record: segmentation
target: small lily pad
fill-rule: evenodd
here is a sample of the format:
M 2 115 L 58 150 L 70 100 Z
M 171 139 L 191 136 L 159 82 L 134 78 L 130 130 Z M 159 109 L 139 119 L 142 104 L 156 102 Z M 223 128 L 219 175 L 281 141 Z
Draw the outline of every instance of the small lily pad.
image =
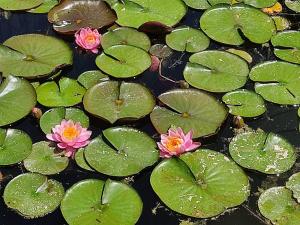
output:
M 248 52 L 238 49 L 230 48 L 231 49 L 227 49 L 226 51 L 236 55 L 242 58 L 248 62 L 248 63 L 252 63 L 253 62 L 253 58 L 252 57 Z
M 291 25 L 291 23 L 287 18 L 280 16 L 272 16 L 273 21 L 274 20 L 276 27 L 277 31 L 283 31 L 289 29 Z
M 64 194 L 64 189 L 62 185 L 57 181 L 52 179 L 48 180 L 46 176 L 38 174 L 32 173 L 26 173 L 18 176 L 11 180 L 4 190 L 4 194 L 3 196 L 5 203 L 8 207 L 13 209 L 23 216 L 27 218 L 33 218 L 42 217 L 52 212 L 59 207 L 60 203 L 63 198 Z
M 164 59 L 169 57 L 173 54 L 173 50 L 169 47 L 167 45 L 161 44 L 156 44 L 152 46 L 151 47 L 149 51 L 150 54 L 159 58 L 160 59 Z
M 285 5 L 290 9 L 296 12 L 300 12 L 300 0 L 285 0 Z
M 207 9 L 211 7 L 210 2 L 209 4 L 208 0 L 183 0 L 186 4 L 188 6 L 195 9 Z
M 82 102 L 83 95 L 85 94 L 86 90 L 85 88 L 80 85 L 77 81 L 69 78 L 64 77 L 59 80 L 58 86 L 55 81 L 47 82 L 42 84 L 36 89 L 38 102 L 43 105 L 49 107 L 60 107 L 65 106 L 63 107 L 73 106 Z
M 286 184 L 286 187 L 292 191 L 293 193 L 293 197 L 297 199 L 298 203 L 300 203 L 300 174 L 299 172 L 295 174 L 294 174 L 291 176 Z
M 27 158 L 30 154 L 32 150 L 32 143 L 31 139 L 28 134 L 20 130 L 12 129 L 5 130 L 0 128 L 0 166 L 4 166 L 11 165 L 18 163 Z
M 108 76 L 103 73 L 99 70 L 93 70 L 91 71 L 87 71 L 81 74 L 77 79 L 79 83 L 87 89 L 88 89 L 97 84 L 98 83 L 109 80 Z
M 289 170 L 294 164 L 296 160 L 296 155 L 295 148 L 286 140 L 278 135 L 271 133 L 266 133 L 263 131 L 259 130 L 254 132 L 246 132 L 238 135 L 231 140 L 229 147 L 229 151 L 234 161 L 243 167 L 259 171 L 263 173 L 270 174 L 278 174 L 283 173 Z
M 136 191 L 127 185 L 120 182 L 109 180 L 105 181 L 88 179 L 75 184 L 68 190 L 61 204 L 61 211 L 65 219 L 69 225 L 77 225 L 81 224 L 88 225 L 93 225 L 98 224 L 100 220 L 102 225 L 132 225 L 136 224 L 142 212 L 143 203 Z
M 118 119 L 139 119 L 149 114 L 153 109 L 155 105 L 155 100 L 153 96 L 149 90 L 141 84 L 112 81 L 107 81 L 98 84 L 89 89 L 85 95 L 83 101 L 84 106 L 85 110 L 94 115 L 101 118 L 105 119 L 111 123 L 115 123 Z
M 149 54 L 145 51 L 139 48 L 127 45 L 116 45 L 103 50 L 105 52 L 96 58 L 96 64 L 101 70 L 110 75 L 117 78 L 127 78 L 136 76 L 142 73 L 146 70 L 151 66 L 151 58 Z
M 187 133 L 191 130 L 193 131 L 193 137 L 197 138 L 215 134 L 227 117 L 227 112 L 224 106 L 214 97 L 204 92 L 193 89 L 177 89 L 161 94 L 158 98 L 166 107 L 157 106 L 150 115 L 151 121 L 154 126 L 159 133 L 166 133 L 171 126 L 180 127 Z
M 91 168 L 86 161 L 85 157 L 84 156 L 84 150 L 85 152 L 84 148 L 80 148 L 76 153 L 75 155 L 75 159 L 76 163 L 80 168 L 90 171 L 94 171 L 95 170 Z
M 58 4 L 60 0 L 43 0 L 43 3 L 39 6 L 28 11 L 28 12 L 33 13 L 39 14 L 42 13 L 48 13 L 52 8 Z
M 14 11 L 19 10 L 24 10 L 33 8 L 37 7 L 42 4 L 44 0 L 12 0 L 0 0 L 0 8 L 4 10 L 10 10 Z
M 60 154 L 55 153 L 55 149 L 56 148 L 48 146 L 51 144 L 48 142 L 43 141 L 33 144 L 31 153 L 24 161 L 24 166 L 28 171 L 38 173 L 45 175 L 51 175 L 59 173 L 67 168 L 69 162 L 68 158 Z
M 201 149 L 193 153 L 188 153 L 183 155 L 179 158 L 166 159 L 157 166 L 152 173 L 150 181 L 153 189 L 160 198 L 168 207 L 177 212 L 185 215 L 200 218 L 209 218 L 220 214 L 224 212 L 229 208 L 237 206 L 246 201 L 250 193 L 250 189 L 248 177 L 245 174 L 237 165 L 223 154 L 209 150 Z
M 259 95 L 254 92 L 243 89 L 242 89 L 231 92 L 230 92 L 224 95 L 222 99 L 225 104 L 227 104 L 227 105 L 229 109 L 229 113 L 233 115 L 245 117 L 256 117 L 261 115 L 266 112 L 266 107 L 264 101 L 264 99 Z
M 104 131 L 103 134 L 105 138 L 111 145 L 106 144 L 102 137 L 98 137 L 92 141 L 85 149 L 84 154 L 88 164 L 98 172 L 111 176 L 129 176 L 135 174 L 152 165 L 158 160 L 159 156 L 156 143 L 153 139 L 146 134 L 133 128 L 119 127 L 115 128 L 110 128 Z

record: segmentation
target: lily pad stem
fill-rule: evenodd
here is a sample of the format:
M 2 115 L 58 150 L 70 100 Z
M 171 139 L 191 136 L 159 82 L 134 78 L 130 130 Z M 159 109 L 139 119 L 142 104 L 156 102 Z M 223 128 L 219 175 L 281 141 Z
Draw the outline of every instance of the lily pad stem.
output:
M 159 76 L 165 80 L 169 81 L 176 84 L 181 83 L 178 81 L 172 80 L 172 79 L 167 77 L 162 74 L 162 63 L 164 59 L 163 58 L 160 62 L 159 67 Z

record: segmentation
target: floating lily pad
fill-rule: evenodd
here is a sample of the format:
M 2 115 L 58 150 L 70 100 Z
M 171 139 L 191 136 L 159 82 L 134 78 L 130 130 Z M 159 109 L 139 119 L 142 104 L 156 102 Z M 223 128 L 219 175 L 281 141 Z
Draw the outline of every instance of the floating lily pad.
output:
M 200 91 L 192 89 L 175 89 L 159 96 L 159 99 L 166 107 L 157 106 L 150 115 L 152 123 L 159 133 L 166 133 L 171 126 L 181 127 L 186 132 L 193 131 L 193 137 L 197 138 L 200 137 L 215 134 L 227 116 L 227 112 L 222 103 L 212 96 Z
M 231 49 L 227 49 L 226 51 L 236 55 L 242 58 L 248 62 L 248 63 L 252 63 L 253 62 L 253 58 L 252 57 L 248 52 L 238 49 L 237 49 L 229 48 Z
M 61 210 L 65 219 L 69 225 L 77 225 L 81 224 L 88 225 L 93 225 L 98 224 L 100 220 L 102 225 L 134 225 L 138 220 L 142 212 L 142 206 L 143 204 L 139 196 L 136 191 L 127 185 L 122 183 L 110 180 L 105 181 L 99 180 L 90 180 L 92 179 L 82 181 L 72 186 L 67 192 L 61 204 Z
M 4 10 L 24 10 L 34 8 L 42 4 L 44 0 L 12 0 L 0 0 L 0 8 L 2 8 Z
M 58 4 L 60 0 L 43 0 L 43 3 L 39 6 L 28 11 L 28 12 L 33 13 L 48 13 L 52 8 Z
M 55 148 L 49 146 L 49 142 L 42 141 L 37 143 L 33 144 L 31 153 L 24 161 L 24 166 L 28 171 L 38 173 L 45 175 L 51 175 L 59 173 L 67 168 L 69 162 L 68 158 L 62 155 L 55 152 Z
M 44 113 L 42 117 L 40 119 L 40 126 L 43 132 L 47 134 L 50 134 L 52 129 L 53 128 L 57 125 L 60 124 L 63 119 L 75 121 L 73 122 L 80 122 L 81 126 L 86 128 L 89 127 L 89 119 L 87 115 L 81 110 L 77 108 L 66 108 L 60 107 L 62 108 L 55 108 L 51 109 Z
M 155 100 L 153 96 L 149 90 L 141 84 L 112 81 L 107 81 L 98 84 L 89 89 L 85 95 L 83 101 L 85 110 L 94 115 L 101 118 L 105 119 L 111 123 L 115 123 L 118 119 L 139 119 L 149 114 L 153 109 L 155 105 Z
M 75 160 L 78 166 L 83 169 L 90 171 L 94 171 L 95 170 L 91 168 L 86 161 L 85 157 L 84 156 L 84 150 L 85 152 L 84 148 L 80 148 L 76 153 L 75 156 Z
M 85 158 L 90 166 L 100 173 L 112 176 L 129 176 L 135 174 L 152 165 L 158 160 L 159 156 L 156 143 L 153 139 L 146 134 L 133 128 L 119 127 L 108 129 L 102 132 L 105 138 L 110 144 L 109 146 L 101 137 L 98 137 L 92 141 L 85 149 Z
M 108 76 L 103 73 L 99 70 L 93 70 L 91 71 L 87 71 L 81 74 L 77 79 L 79 83 L 87 89 L 88 89 L 97 84 L 98 83 L 109 80 Z
M 230 113 L 237 116 L 248 117 L 256 117 L 261 115 L 266 112 L 266 107 L 263 98 L 259 95 L 254 92 L 243 89 L 241 89 L 231 92 L 230 92 L 224 95 L 222 99 L 225 104 L 227 104 Z
M 209 4 L 208 0 L 183 0 L 186 4 L 188 6 L 195 9 L 207 9 L 211 7 L 210 2 Z
M 8 125 L 21 119 L 31 112 L 32 108 L 36 105 L 36 95 L 35 90 L 31 84 L 27 81 L 23 79 L 11 76 L 10 76 L 5 79 L 3 83 L 0 83 L 0 126 Z
M 20 130 L 12 129 L 5 130 L 0 128 L 0 166 L 5 166 L 15 164 L 20 162 L 26 158 L 30 155 L 32 148 L 32 142 L 30 137 L 24 132 Z
M 278 135 L 271 133 L 265 133 L 264 131 L 258 130 L 259 131 L 248 132 L 240 134 L 233 138 L 229 146 L 229 150 L 231 155 L 235 162 L 236 162 L 243 167 L 259 171 L 263 173 L 270 174 L 278 174 L 283 173 L 289 170 L 294 164 L 296 160 L 296 155 L 295 148 L 286 140 Z
M 285 0 L 285 5 L 290 9 L 296 12 L 300 12 L 300 0 Z
M 125 27 L 122 27 L 109 31 L 103 35 L 101 43 L 103 49 L 106 49 L 113 46 L 118 45 L 128 45 L 140 48 L 146 51 L 150 50 L 151 43 L 149 38 L 145 33 L 137 31 L 136 29 Z
M 293 197 L 297 199 L 298 203 L 300 202 L 300 173 L 296 173 L 291 176 L 286 184 L 286 187 L 292 191 L 293 193 Z
M 164 59 L 172 55 L 173 54 L 173 50 L 169 47 L 167 45 L 161 44 L 156 44 L 152 46 L 151 47 L 149 51 L 150 54 L 157 57 L 161 59 Z
M 209 150 L 201 149 L 193 153 L 188 153 L 183 155 L 179 158 L 174 158 L 165 160 L 156 167 L 152 173 L 150 181 L 153 189 L 160 198 L 168 207 L 177 212 L 185 215 L 200 218 L 206 218 L 215 216 L 221 214 L 229 208 L 237 206 L 243 203 L 249 197 L 250 191 L 248 178 L 242 170 L 232 161 L 223 154 Z
M 248 78 L 249 71 L 247 62 L 238 56 L 224 51 L 217 51 L 207 51 L 201 52 L 194 54 L 190 57 L 189 61 L 184 71 L 184 77 L 187 82 L 194 87 L 212 92 L 226 92 L 231 91 L 244 86 Z
M 138 28 L 145 23 L 154 21 L 159 22 L 168 26 L 173 26 L 177 24 L 185 15 L 187 11 L 185 4 L 180 0 L 170 0 L 166 1 L 156 0 L 125 0 L 121 1 L 111 0 L 106 0 L 115 11 L 116 11 L 118 19 L 116 22 L 120 25 L 123 26 Z
M 25 34 L 23 35 L 14 36 L 4 42 L 3 45 L 0 45 L 0 71 L 6 76 L 10 75 L 19 76 L 25 77 L 30 79 L 49 75 L 58 69 L 73 63 L 73 54 L 71 48 L 63 41 L 53 37 L 39 34 Z
M 178 51 L 197 52 L 202 51 L 208 48 L 210 43 L 210 39 L 200 30 L 184 26 L 186 27 L 181 27 L 174 30 L 169 34 L 166 37 L 166 42 L 169 47 L 173 49 Z
M 105 2 L 101 0 L 97 1 L 75 0 L 77 1 L 69 0 L 65 0 L 51 10 L 48 15 L 48 19 L 50 23 L 53 23 L 53 28 L 57 31 L 63 33 L 73 33 L 77 31 L 82 28 L 89 27 L 94 29 L 98 29 L 114 23 L 117 18 L 114 12 L 107 6 Z
M 146 70 L 151 66 L 151 58 L 147 52 L 139 48 L 127 45 L 116 45 L 103 50 L 105 52 L 96 58 L 96 63 L 99 68 L 106 73 L 114 77 L 119 78 L 126 78 L 133 77 L 142 73 Z
M 275 25 L 271 17 L 259 10 L 249 6 L 242 4 L 230 6 L 231 5 L 218 5 L 211 8 L 206 11 L 202 16 L 200 20 L 201 29 L 211 38 L 216 41 L 227 44 L 234 45 L 240 45 L 244 43 L 244 40 L 239 32 L 241 31 L 246 38 L 255 43 L 263 43 L 268 42 L 276 31 Z
M 276 27 L 277 31 L 283 31 L 289 29 L 291 25 L 291 23 L 287 18 L 280 16 L 272 16 L 273 21 L 274 20 Z
M 268 101 L 279 104 L 284 104 L 289 105 L 300 104 L 300 88 L 299 90 L 300 82 L 300 66 L 293 64 L 285 62 L 273 61 L 268 61 L 253 67 L 250 73 L 250 79 L 254 81 L 259 82 L 255 84 L 255 91 Z
M 85 88 L 80 85 L 77 81 L 69 78 L 64 77 L 59 80 L 58 86 L 55 81 L 47 82 L 42 84 L 36 89 L 38 102 L 43 105 L 49 107 L 58 107 L 65 106 L 63 107 L 73 106 L 82 102 L 83 95 L 85 94 L 86 90 Z
M 62 185 L 57 181 L 52 179 L 48 180 L 46 176 L 38 174 L 32 173 L 26 173 L 18 176 L 11 180 L 4 190 L 4 194 L 3 196 L 5 203 L 8 207 L 13 209 L 23 216 L 27 218 L 33 218 L 42 217 L 52 212 L 59 207 L 60 203 L 63 198 L 64 194 L 64 189 Z

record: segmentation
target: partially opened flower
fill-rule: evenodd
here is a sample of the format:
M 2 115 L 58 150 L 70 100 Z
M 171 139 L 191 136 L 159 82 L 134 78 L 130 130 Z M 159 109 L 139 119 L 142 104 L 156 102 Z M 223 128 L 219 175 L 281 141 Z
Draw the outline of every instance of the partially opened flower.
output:
M 192 137 L 193 136 L 192 131 L 190 131 L 186 134 L 184 134 L 183 130 L 180 128 L 170 128 L 167 134 L 162 134 L 161 137 L 161 142 L 157 143 L 160 150 L 160 156 L 163 158 L 170 158 L 173 156 L 178 156 L 186 152 L 192 151 L 193 150 L 197 148 L 201 145 L 199 142 L 193 142 Z
M 90 143 L 89 139 L 92 133 L 92 132 L 87 130 L 87 128 L 83 128 L 79 122 L 75 123 L 71 120 L 62 120 L 61 124 L 57 125 L 52 129 L 52 133 L 51 134 L 47 134 L 47 138 L 50 140 L 58 143 L 57 146 L 65 151 L 65 155 L 68 157 L 74 157 L 74 156 L 78 148 L 84 147 Z
M 97 29 L 92 30 L 91 28 L 81 28 L 80 30 L 75 33 L 75 41 L 77 45 L 86 50 L 88 50 L 94 53 L 98 53 L 99 51 L 98 49 L 100 45 L 101 41 L 101 36 L 98 31 Z

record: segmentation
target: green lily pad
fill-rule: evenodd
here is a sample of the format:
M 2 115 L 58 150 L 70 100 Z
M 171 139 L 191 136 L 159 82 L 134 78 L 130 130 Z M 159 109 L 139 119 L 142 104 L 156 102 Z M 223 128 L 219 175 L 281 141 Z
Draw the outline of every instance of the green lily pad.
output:
M 292 191 L 293 193 L 293 197 L 297 199 L 298 203 L 300 203 L 300 174 L 299 172 L 295 174 L 294 174 L 291 176 L 286 184 L 286 187 Z
M 86 161 L 85 157 L 84 156 L 84 148 L 80 148 L 76 153 L 75 155 L 75 159 L 76 163 L 80 168 L 90 171 L 94 171 L 95 170 L 91 168 Z
M 291 25 L 291 23 L 287 18 L 280 16 L 272 16 L 273 21 L 274 20 L 276 27 L 277 31 L 283 31 L 289 29 Z
M 252 57 L 248 52 L 238 49 L 235 49 L 232 48 L 225 50 L 230 53 L 234 54 L 242 58 L 248 62 L 248 63 L 252 63 L 253 62 L 253 58 Z
M 75 121 L 73 122 L 80 122 L 81 126 L 86 128 L 89 127 L 89 119 L 87 115 L 81 110 L 77 108 L 65 108 L 61 107 L 59 108 L 55 108 L 51 109 L 44 113 L 42 117 L 40 119 L 40 126 L 43 132 L 47 134 L 50 134 L 52 129 L 53 128 L 57 125 L 60 124 L 63 119 Z
M 186 132 L 193 131 L 193 137 L 197 138 L 214 134 L 218 131 L 219 128 L 225 120 L 227 116 L 227 112 L 224 106 L 214 97 L 204 92 L 193 89 L 176 89 L 162 94 L 158 97 L 161 102 L 167 106 L 165 107 L 157 106 L 150 115 L 151 121 L 154 126 L 159 133 L 166 133 L 171 126 L 180 127 Z
M 39 6 L 28 11 L 28 12 L 33 13 L 39 14 L 42 13 L 48 13 L 52 8 L 58 4 L 60 0 L 43 0 L 43 3 Z
M 87 89 L 88 89 L 97 84 L 98 83 L 109 80 L 109 77 L 103 73 L 99 70 L 93 70 L 91 71 L 87 71 L 81 74 L 77 79 L 79 83 Z
M 244 86 L 248 78 L 249 71 L 247 62 L 238 56 L 232 54 L 225 51 L 218 51 L 215 50 L 211 51 L 206 51 L 193 54 L 190 58 L 184 71 L 184 77 L 187 82 L 191 85 L 197 88 L 212 92 L 226 92 L 231 91 Z
M 250 79 L 256 82 L 255 87 L 255 91 L 259 94 L 266 100 L 274 103 L 288 105 L 300 104 L 300 88 L 299 90 L 300 82 L 300 66 L 293 64 L 285 62 L 273 61 L 268 61 L 253 67 L 250 73 Z
M 101 70 L 110 75 L 117 78 L 127 78 L 136 76 L 142 73 L 146 70 L 151 66 L 151 58 L 149 54 L 145 51 L 139 48 L 127 45 L 116 45 L 103 50 L 105 51 L 96 58 L 96 64 Z
M 115 0 L 106 0 L 115 11 L 116 11 L 118 19 L 116 22 L 120 25 L 123 26 L 138 28 L 145 23 L 155 21 L 164 24 L 168 26 L 173 26 L 177 24 L 185 15 L 187 11 L 185 4 L 180 0 L 170 0 L 166 1 L 156 0 L 125 0 L 121 1 Z
M 38 174 L 32 173 L 26 173 L 18 176 L 11 180 L 4 190 L 4 194 L 3 196 L 5 203 L 8 207 L 13 209 L 23 216 L 27 218 L 33 218 L 42 217 L 52 212 L 59 207 L 60 203 L 63 198 L 64 194 L 64 189 L 62 185 L 57 181 L 52 179 L 48 180 L 46 176 Z
M 285 0 L 285 5 L 290 9 L 296 12 L 300 12 L 300 0 Z
M 11 76 L 10 76 L 5 79 L 3 83 L 0 83 L 0 126 L 8 125 L 21 119 L 31 112 L 32 108 L 36 105 L 36 95 L 35 90 L 31 84 L 27 81 L 23 79 Z
M 155 105 L 155 100 L 153 96 L 149 90 L 141 84 L 112 81 L 107 81 L 98 84 L 89 89 L 85 95 L 83 101 L 84 106 L 85 110 L 94 115 L 101 118 L 105 119 L 111 123 L 115 123 L 118 119 L 139 119 L 149 114 L 153 109 Z
M 31 153 L 24 161 L 24 166 L 28 171 L 38 173 L 45 175 L 51 175 L 59 173 L 67 168 L 69 162 L 68 158 L 56 153 L 55 152 L 55 148 L 49 146 L 49 142 L 42 141 L 37 143 L 33 144 Z
M 272 44 L 275 48 L 274 50 L 274 54 L 279 58 L 286 61 L 294 63 L 300 64 L 300 32 L 298 31 L 285 31 L 283 32 L 277 33 L 271 40 Z
M 110 128 L 104 131 L 103 132 L 104 137 L 111 145 L 106 144 L 102 137 L 99 137 L 91 141 L 91 142 L 85 149 L 84 154 L 87 161 L 90 166 L 100 173 L 112 176 L 128 176 L 136 174 L 155 163 L 159 157 L 157 146 L 154 140 L 146 134 L 133 128 L 119 127 L 115 128 Z
M 201 149 L 193 153 L 188 153 L 183 155 L 179 158 L 174 158 L 165 160 L 156 167 L 152 173 L 150 181 L 153 189 L 163 202 L 171 209 L 182 214 L 198 218 L 206 218 L 215 216 L 221 214 L 229 208 L 238 206 L 248 199 L 250 190 L 248 178 L 242 170 L 232 161 L 223 154 L 209 150 Z
M 273 35 L 276 31 L 276 28 L 272 18 L 258 9 L 243 4 L 233 5 L 234 6 L 226 5 L 218 5 L 211 8 L 206 11 L 202 16 L 200 20 L 201 29 L 212 39 L 219 42 L 226 44 L 235 45 L 240 45 L 244 43 L 244 40 L 239 32 L 240 31 L 252 42 L 261 44 L 269 41 Z
M 82 102 L 82 99 L 86 91 L 86 89 L 80 85 L 77 81 L 69 78 L 64 77 L 59 80 L 58 86 L 55 81 L 47 82 L 42 84 L 36 89 L 38 102 L 43 105 L 49 107 L 60 107 L 65 106 L 63 107 L 73 106 Z
M 210 43 L 210 39 L 200 30 L 189 27 L 184 26 L 184 27 L 177 28 L 171 32 L 171 33 L 166 36 L 166 42 L 169 47 L 175 50 L 180 51 L 195 52 L 199 52 L 204 50 L 208 48 Z
M 93 225 L 98 224 L 100 220 L 102 225 L 134 225 L 138 220 L 142 212 L 143 203 L 135 190 L 123 183 L 110 180 L 105 181 L 99 180 L 90 180 L 92 179 L 82 181 L 72 186 L 67 192 L 61 204 L 61 210 L 65 219 L 69 225 L 78 225 L 82 224 L 87 225 Z
M 149 37 L 144 33 L 140 32 L 135 29 L 127 27 L 121 27 L 116 29 L 108 31 L 108 32 L 103 35 L 101 43 L 103 49 L 106 49 L 113 46 L 118 45 L 128 45 L 140 48 L 146 51 L 149 51 L 151 44 Z
M 0 8 L 4 10 L 24 10 L 34 8 L 42 4 L 43 2 L 43 0 L 13 0 L 15 1 L 7 0 L 0 0 Z
M 259 95 L 254 92 L 246 90 L 247 89 L 242 89 L 231 92 L 230 92 L 224 95 L 222 99 L 225 104 L 227 104 L 227 105 L 229 109 L 229 113 L 233 115 L 245 117 L 256 117 L 261 115 L 266 112 L 266 107 L 263 98 Z
M 4 166 L 11 165 L 18 163 L 27 158 L 30 154 L 32 150 L 32 142 L 30 137 L 24 132 L 20 130 L 13 129 L 9 129 L 5 130 L 0 128 L 0 166 Z
M 63 41 L 53 37 L 39 34 L 25 34 L 23 35 L 13 36 L 4 42 L 3 45 L 0 45 L 0 71 L 6 76 L 10 75 L 19 76 L 25 77 L 29 79 L 34 78 L 51 75 L 51 73 L 55 72 L 56 70 L 73 63 L 73 54 L 71 49 L 68 44 Z
M 246 132 L 238 135 L 231 140 L 229 147 L 229 151 L 234 161 L 243 167 L 259 171 L 263 173 L 270 174 L 278 174 L 283 173 L 289 170 L 294 164 L 296 160 L 296 155 L 295 148 L 286 140 L 278 135 L 271 133 L 266 133 L 261 130 L 253 132 Z
M 186 4 L 188 6 L 195 9 L 207 9 L 211 7 L 210 2 L 209 4 L 208 0 L 183 0 Z

